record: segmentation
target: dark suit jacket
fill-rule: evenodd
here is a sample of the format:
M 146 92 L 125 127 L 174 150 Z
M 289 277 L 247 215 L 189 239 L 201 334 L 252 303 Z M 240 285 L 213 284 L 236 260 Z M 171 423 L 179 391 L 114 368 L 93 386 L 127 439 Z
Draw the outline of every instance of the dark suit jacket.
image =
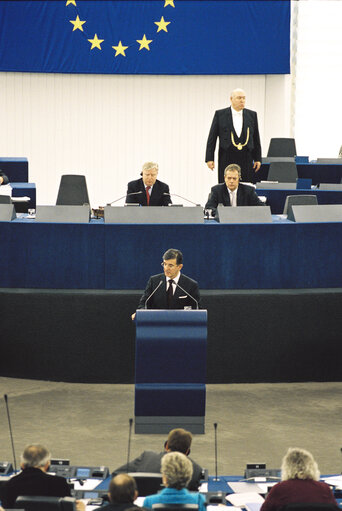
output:
M 115 470 L 112 475 L 114 476 L 119 473 L 136 472 L 141 472 L 160 473 L 161 465 L 161 461 L 162 457 L 166 454 L 166 451 L 159 453 L 152 451 L 144 451 L 141 455 L 127 464 L 124 465 Z M 190 458 L 189 459 L 193 465 L 193 473 L 191 481 L 189 482 L 188 489 L 192 491 L 197 491 L 200 481 L 202 472 L 202 468 L 195 462 Z
M 8 184 L 9 180 L 7 176 L 2 172 L 0 170 L 0 175 L 4 180 L 2 184 Z
M 230 195 L 228 191 L 227 187 L 225 183 L 213 186 L 207 202 L 205 206 L 206 209 L 211 209 L 216 210 L 218 204 L 222 204 L 225 206 L 231 206 L 230 201 Z M 239 184 L 237 192 L 237 206 L 262 206 L 264 205 L 256 193 L 254 187 L 247 185 Z
M 5 508 L 13 508 L 17 497 L 20 496 L 51 496 L 60 497 L 71 496 L 70 489 L 65 478 L 58 476 L 50 475 L 37 468 L 26 468 L 20 473 L 9 480 L 3 487 L 2 500 L 2 506 Z
M 217 137 L 219 137 L 219 147 L 224 150 L 227 151 L 232 144 L 231 139 L 231 131 L 235 132 L 233 123 L 231 107 L 215 111 L 215 113 L 208 138 L 206 153 L 206 161 L 214 161 L 214 154 L 216 145 Z M 254 161 L 261 161 L 261 147 L 258 126 L 257 113 L 251 110 L 245 108 L 243 111 L 243 124 L 241 137 L 245 142 L 247 134 L 247 129 L 249 126 L 249 140 L 247 146 L 246 146 L 251 153 Z
M 194 299 L 198 302 L 200 309 L 200 295 L 198 285 L 196 281 L 182 274 L 181 273 L 178 283 L 178 285 L 173 296 L 173 301 L 171 309 L 182 309 L 186 306 L 190 306 L 194 309 L 196 309 L 197 305 Z M 142 309 L 145 308 L 145 303 L 148 298 L 158 286 L 161 281 L 163 282 L 158 289 L 148 301 L 147 306 L 148 309 L 167 309 L 166 278 L 164 274 L 156 274 L 158 275 L 151 276 L 148 282 L 144 292 L 139 302 L 138 309 Z M 181 289 L 182 287 L 186 292 Z
M 135 180 L 128 183 L 127 192 L 126 203 L 133 204 L 137 203 L 143 206 L 147 206 L 147 200 L 145 187 L 142 178 L 141 179 Z M 153 186 L 150 199 L 150 206 L 166 206 L 172 202 L 170 195 L 163 195 L 166 194 L 170 194 L 169 187 L 166 183 L 157 180 Z M 133 195 L 129 196 L 128 194 L 137 192 L 141 191 L 141 194 Z

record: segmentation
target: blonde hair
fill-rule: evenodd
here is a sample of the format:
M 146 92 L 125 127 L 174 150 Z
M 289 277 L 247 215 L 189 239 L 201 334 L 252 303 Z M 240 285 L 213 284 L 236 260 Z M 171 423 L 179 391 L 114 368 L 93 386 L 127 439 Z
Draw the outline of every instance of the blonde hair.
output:
M 287 452 L 282 461 L 282 465 L 281 469 L 282 473 L 282 479 L 283 481 L 291 479 L 310 479 L 318 481 L 320 477 L 320 473 L 316 462 L 310 452 L 300 448 L 289 448 Z
M 143 164 L 142 171 L 147 171 L 155 169 L 158 173 L 159 168 L 158 164 L 154 162 L 148 161 L 150 162 L 146 162 Z
M 166 477 L 167 481 L 167 486 L 177 489 L 181 489 L 187 486 L 192 476 L 193 471 L 193 467 L 191 461 L 183 454 L 179 452 L 170 452 L 163 456 L 161 464 L 161 473 Z

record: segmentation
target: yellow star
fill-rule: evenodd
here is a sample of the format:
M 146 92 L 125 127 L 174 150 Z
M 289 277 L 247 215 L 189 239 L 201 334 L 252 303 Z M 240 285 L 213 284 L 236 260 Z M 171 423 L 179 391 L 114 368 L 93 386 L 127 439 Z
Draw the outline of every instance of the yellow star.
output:
M 167 28 L 166 28 L 169 23 L 170 25 L 170 22 L 165 22 L 164 18 L 163 16 L 159 22 L 154 22 L 158 27 L 157 33 L 162 30 L 165 30 L 163 31 L 167 32 Z
M 79 17 L 79 15 L 78 14 L 76 20 L 70 20 L 70 24 L 71 22 L 74 26 L 73 30 L 74 32 L 77 28 L 78 29 L 82 31 L 83 31 L 83 29 L 82 25 L 87 22 L 85 21 L 81 21 Z
M 168 6 L 168 5 L 172 5 L 170 6 L 175 7 L 174 2 L 174 0 L 165 0 L 164 8 Z
M 120 54 L 124 56 L 126 56 L 125 54 L 125 50 L 129 47 L 127 46 L 123 46 L 121 41 L 120 39 L 118 46 L 112 46 L 112 48 L 116 50 L 115 57 L 116 57 Z
M 75 6 L 76 6 L 76 0 L 68 0 L 66 1 L 66 5 L 67 7 L 70 3 L 71 4 Z
M 105 40 L 98 39 L 97 34 L 95 34 L 93 39 L 88 39 L 88 41 L 92 43 L 91 50 L 95 48 L 95 47 L 101 50 L 102 49 L 100 45 Z
M 150 50 L 149 45 L 152 41 L 153 40 L 148 40 L 147 41 L 145 33 L 142 40 L 135 40 L 140 44 L 139 51 L 144 48 L 145 48 L 149 51 Z

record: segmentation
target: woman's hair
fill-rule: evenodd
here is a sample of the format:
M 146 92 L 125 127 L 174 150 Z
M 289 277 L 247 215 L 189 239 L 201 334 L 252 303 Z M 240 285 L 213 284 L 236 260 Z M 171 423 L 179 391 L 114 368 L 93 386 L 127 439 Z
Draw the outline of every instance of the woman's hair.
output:
M 320 474 L 317 463 L 310 452 L 300 448 L 289 448 L 287 452 L 282 461 L 282 479 L 283 481 L 291 479 L 306 479 L 319 480 Z
M 161 464 L 161 473 L 166 477 L 167 481 L 167 486 L 174 488 L 179 490 L 187 486 L 192 476 L 193 471 L 193 467 L 191 461 L 183 454 L 179 452 L 170 452 L 163 456 Z

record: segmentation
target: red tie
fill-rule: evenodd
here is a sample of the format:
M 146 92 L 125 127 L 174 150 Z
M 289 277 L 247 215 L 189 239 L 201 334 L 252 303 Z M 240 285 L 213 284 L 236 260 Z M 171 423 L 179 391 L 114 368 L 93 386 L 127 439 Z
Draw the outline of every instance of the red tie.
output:
M 150 194 L 149 192 L 151 188 L 151 186 L 147 186 L 146 189 L 147 207 L 148 205 L 149 207 L 150 199 Z

